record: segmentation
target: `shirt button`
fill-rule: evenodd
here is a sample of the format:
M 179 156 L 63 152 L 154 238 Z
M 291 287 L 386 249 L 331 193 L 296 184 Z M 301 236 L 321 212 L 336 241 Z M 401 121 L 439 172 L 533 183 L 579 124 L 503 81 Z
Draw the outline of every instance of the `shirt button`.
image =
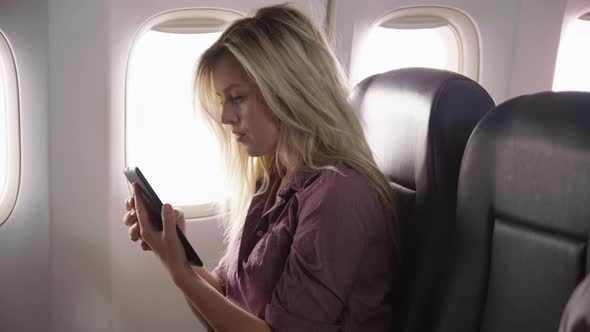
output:
M 258 237 L 262 237 L 264 234 L 265 233 L 261 230 L 258 230 L 256 233 L 256 234 Z

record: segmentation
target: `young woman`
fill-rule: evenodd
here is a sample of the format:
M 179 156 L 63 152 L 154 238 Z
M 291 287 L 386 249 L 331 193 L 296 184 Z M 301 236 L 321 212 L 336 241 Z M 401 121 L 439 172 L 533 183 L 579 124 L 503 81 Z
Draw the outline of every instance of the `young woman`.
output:
M 342 70 L 321 32 L 298 10 L 282 5 L 259 9 L 254 16 L 235 21 L 202 56 L 197 69 L 195 84 L 203 109 L 223 144 L 232 196 L 227 224 L 227 250 L 219 265 L 211 273 L 205 268 L 190 268 L 175 231 L 175 222 L 184 227 L 184 216 L 166 203 L 162 211 L 164 228 L 161 233 L 152 228 L 137 188 L 126 204 L 129 212 L 123 218 L 132 240 L 140 240 L 143 250 L 151 250 L 160 258 L 176 285 L 185 295 L 195 315 L 213 331 L 364 331 L 389 331 L 393 315 L 391 303 L 397 242 L 396 204 L 385 176 L 378 170 L 357 118 L 347 100 L 348 93 Z

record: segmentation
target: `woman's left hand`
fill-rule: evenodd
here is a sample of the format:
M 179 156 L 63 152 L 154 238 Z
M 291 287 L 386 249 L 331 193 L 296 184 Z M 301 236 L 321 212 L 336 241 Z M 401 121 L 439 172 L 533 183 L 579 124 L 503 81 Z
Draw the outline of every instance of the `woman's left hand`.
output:
M 134 197 L 141 237 L 159 258 L 174 279 L 187 272 L 192 271 L 187 261 L 185 253 L 178 236 L 175 223 L 174 212 L 172 206 L 168 204 L 164 204 L 161 211 L 163 224 L 163 231 L 158 231 L 154 226 L 147 209 L 145 202 L 142 197 L 141 191 L 138 185 L 134 183 L 133 187 Z

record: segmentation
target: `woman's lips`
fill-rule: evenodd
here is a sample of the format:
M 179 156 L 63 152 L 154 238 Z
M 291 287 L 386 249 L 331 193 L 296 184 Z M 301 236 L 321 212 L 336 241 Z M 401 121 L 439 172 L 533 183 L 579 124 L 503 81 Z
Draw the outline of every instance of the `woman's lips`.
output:
M 245 135 L 245 133 L 240 132 L 236 131 L 232 131 L 232 132 L 235 136 L 237 141 L 240 142 L 242 141 Z

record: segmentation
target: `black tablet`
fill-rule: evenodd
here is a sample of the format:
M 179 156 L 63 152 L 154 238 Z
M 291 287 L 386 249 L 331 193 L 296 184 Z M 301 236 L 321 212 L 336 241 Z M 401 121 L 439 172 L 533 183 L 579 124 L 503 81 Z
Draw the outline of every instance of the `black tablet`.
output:
M 141 190 L 144 199 L 147 205 L 152 222 L 153 221 L 156 228 L 161 231 L 163 228 L 163 224 L 161 214 L 163 204 L 150 185 L 138 167 L 128 167 L 123 171 L 129 183 L 137 183 Z M 197 266 L 203 266 L 203 263 L 182 232 L 178 225 L 176 225 L 177 232 L 185 252 L 187 258 L 190 263 Z

